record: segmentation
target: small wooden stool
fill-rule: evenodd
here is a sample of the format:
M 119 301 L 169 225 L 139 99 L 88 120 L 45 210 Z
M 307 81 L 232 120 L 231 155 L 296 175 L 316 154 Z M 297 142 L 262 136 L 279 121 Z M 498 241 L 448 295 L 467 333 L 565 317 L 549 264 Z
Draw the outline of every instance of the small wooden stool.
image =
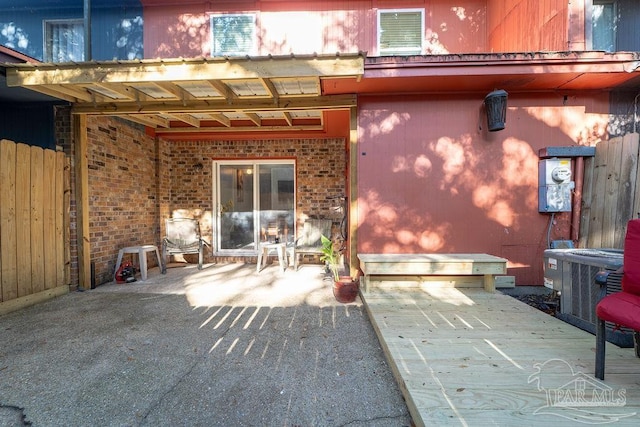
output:
M 158 266 L 161 268 L 162 264 L 158 248 L 154 245 L 144 245 L 140 246 L 132 246 L 123 248 L 119 250 L 117 261 L 115 266 L 114 277 L 115 281 L 115 276 L 121 264 L 124 253 L 138 254 L 140 267 L 141 276 L 141 280 L 144 281 L 147 279 L 147 252 L 155 252 L 157 257 L 158 262 Z

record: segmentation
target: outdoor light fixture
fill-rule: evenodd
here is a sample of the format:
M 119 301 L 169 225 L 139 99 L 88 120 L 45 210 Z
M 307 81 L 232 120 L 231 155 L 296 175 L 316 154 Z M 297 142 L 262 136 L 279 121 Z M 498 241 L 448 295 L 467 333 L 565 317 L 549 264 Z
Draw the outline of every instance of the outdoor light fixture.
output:
M 502 130 L 505 128 L 507 105 L 507 92 L 503 90 L 494 90 L 494 91 L 485 96 L 484 103 L 487 117 L 488 129 L 491 132 Z

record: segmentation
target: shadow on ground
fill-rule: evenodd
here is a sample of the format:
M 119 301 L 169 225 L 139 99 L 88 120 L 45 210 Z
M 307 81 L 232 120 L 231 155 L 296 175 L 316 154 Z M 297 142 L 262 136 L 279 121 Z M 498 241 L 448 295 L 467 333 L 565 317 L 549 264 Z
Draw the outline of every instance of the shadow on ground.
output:
M 149 289 L 154 279 L 125 286 L 109 285 L 91 291 L 77 292 L 0 317 L 0 425 L 131 426 L 143 425 L 236 426 L 405 426 L 412 424 L 407 408 L 384 358 L 381 348 L 361 303 L 344 305 L 331 302 L 331 289 L 322 284 L 321 270 L 313 272 L 313 283 L 300 284 L 314 290 L 303 298 L 282 296 L 280 305 L 264 297 L 264 287 L 282 290 L 286 280 L 309 280 L 309 271 L 266 274 L 247 271 L 240 267 L 232 272 L 238 276 L 224 285 L 214 266 L 199 272 L 170 270 L 167 276 L 159 276 L 155 291 Z M 227 295 L 227 304 L 195 304 L 189 292 L 200 295 L 201 301 L 216 301 L 216 295 Z M 257 286 L 258 295 L 249 296 L 254 279 L 258 283 L 271 281 L 271 285 Z M 209 291 L 196 277 L 213 277 Z M 261 298 L 270 304 L 259 304 Z

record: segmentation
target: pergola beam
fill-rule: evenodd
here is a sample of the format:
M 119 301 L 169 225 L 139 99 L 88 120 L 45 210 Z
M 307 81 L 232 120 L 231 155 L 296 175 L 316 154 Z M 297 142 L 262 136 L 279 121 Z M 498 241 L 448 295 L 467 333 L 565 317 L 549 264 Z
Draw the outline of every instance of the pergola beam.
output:
M 323 125 L 301 125 L 299 126 L 245 126 L 223 127 L 203 127 L 199 128 L 187 127 L 160 128 L 156 129 L 156 134 L 159 135 L 174 134 L 215 133 L 251 132 L 262 131 L 280 131 L 284 132 L 297 131 L 323 131 Z
M 127 83 L 170 82 L 200 80 L 305 77 L 316 76 L 321 77 L 356 77 L 364 74 L 364 56 L 359 55 L 284 57 L 262 57 L 250 58 L 183 60 L 149 60 L 118 62 L 114 61 L 78 63 L 27 65 L 22 64 L 7 69 L 7 86 L 35 87 L 43 85 L 68 84 L 112 83 Z
M 274 110 L 284 111 L 330 109 L 344 109 L 356 106 L 356 95 L 331 95 L 327 96 L 317 96 L 305 98 L 280 99 L 275 105 L 272 99 L 236 99 L 230 102 L 224 101 L 207 101 L 203 100 L 191 101 L 185 106 L 183 102 L 170 100 L 142 102 L 124 102 L 92 105 L 94 104 L 75 104 L 72 110 L 74 114 L 109 115 L 118 115 L 136 113 L 181 113 L 238 111 L 251 112 Z

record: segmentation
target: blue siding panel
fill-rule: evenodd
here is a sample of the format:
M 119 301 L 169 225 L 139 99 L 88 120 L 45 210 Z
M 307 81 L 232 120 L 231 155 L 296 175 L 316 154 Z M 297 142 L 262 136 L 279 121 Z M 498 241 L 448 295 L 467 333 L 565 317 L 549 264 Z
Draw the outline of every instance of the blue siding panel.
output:
M 143 59 L 143 25 L 142 10 L 124 9 L 111 8 L 102 10 L 98 13 L 92 14 L 92 47 L 94 60 L 131 59 Z
M 6 139 L 27 144 L 55 150 L 54 119 L 54 103 L 21 104 L 13 103 L 11 104 L 0 104 L 0 139 Z
M 637 0 L 619 0 L 617 4 L 618 10 L 617 37 L 617 44 L 616 49 L 619 51 L 640 51 L 640 8 Z
M 91 16 L 92 42 L 92 60 L 138 59 L 143 57 L 142 7 L 138 0 L 129 0 L 108 2 L 93 0 Z M 43 60 L 43 21 L 54 19 L 83 19 L 83 0 L 77 0 L 73 2 L 65 1 L 25 1 L 29 6 L 15 6 L 4 0 L 0 0 L 0 44 L 30 56 L 39 60 Z M 39 3 L 46 6 L 38 7 Z

